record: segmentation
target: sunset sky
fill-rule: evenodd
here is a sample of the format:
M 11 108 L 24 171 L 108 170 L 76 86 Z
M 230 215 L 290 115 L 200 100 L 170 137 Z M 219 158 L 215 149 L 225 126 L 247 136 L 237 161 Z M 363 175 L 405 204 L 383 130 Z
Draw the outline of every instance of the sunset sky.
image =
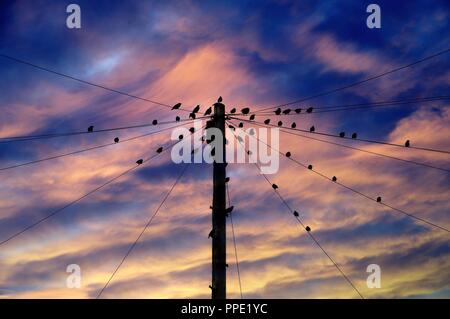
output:
M 180 102 L 189 110 L 199 103 L 203 112 L 222 95 L 227 109 L 249 107 L 252 111 L 278 105 L 346 85 L 401 66 L 450 48 L 450 2 L 445 0 L 380 1 L 382 29 L 368 29 L 366 6 L 374 1 L 292 1 L 284 0 L 262 1 L 80 1 L 30 1 L 1 2 L 0 7 L 0 53 L 91 82 L 170 105 Z M 167 152 L 0 247 L 0 298 L 95 298 L 176 179 L 183 166 L 174 164 Z M 353 193 L 282 157 L 279 172 L 268 176 L 320 242 L 366 298 L 450 298 L 450 234 Z M 357 294 L 289 212 L 253 164 L 229 164 L 230 192 L 244 298 L 359 298 Z M 106 298 L 210 298 L 211 277 L 211 227 L 212 165 L 192 163 L 154 220 L 101 297 Z M 172 120 L 178 115 L 186 119 L 188 113 L 110 92 L 0 57 L 0 137 L 84 131 L 90 126 L 101 129 Z M 75 155 L 8 170 L 0 170 L 0 242 L 135 165 L 137 159 L 152 156 L 157 148 L 171 141 L 169 131 Z M 290 151 L 296 160 L 313 165 L 316 170 L 374 198 L 380 195 L 386 204 L 450 229 L 450 173 L 281 133 L 279 150 Z M 436 101 L 373 109 L 298 115 L 281 118 L 288 126 L 294 120 L 302 130 L 314 125 L 321 133 L 357 132 L 359 137 L 401 144 L 410 139 L 412 145 L 450 151 L 450 101 Z M 379 79 L 290 107 L 315 107 L 447 95 L 450 91 L 450 52 Z M 161 126 L 0 144 L 0 168 L 112 142 L 117 135 L 122 140 L 167 127 Z M 450 170 L 450 155 L 325 137 L 319 138 Z M 239 298 L 239 289 L 230 224 L 228 224 L 228 298 Z M 66 5 L 77 2 L 81 8 L 82 29 L 66 28 Z M 83 285 L 78 289 L 66 288 L 67 265 L 80 265 Z M 366 266 L 377 263 L 381 268 L 381 289 L 368 289 Z M 268 117 L 256 116 L 260 123 Z

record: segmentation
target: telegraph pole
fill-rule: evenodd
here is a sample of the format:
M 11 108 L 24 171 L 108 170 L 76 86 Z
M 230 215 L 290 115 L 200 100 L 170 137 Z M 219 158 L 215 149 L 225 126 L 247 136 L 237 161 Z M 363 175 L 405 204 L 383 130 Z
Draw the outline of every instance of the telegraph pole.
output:
M 213 229 L 212 242 L 212 299 L 226 299 L 226 189 L 225 180 L 226 176 L 225 149 L 225 105 L 221 103 L 223 98 L 219 98 L 218 102 L 214 104 L 214 109 L 213 124 L 215 128 L 219 129 L 222 133 L 221 141 L 216 141 L 215 145 L 222 148 L 222 152 L 216 152 L 216 156 L 222 155 L 223 159 L 217 158 L 213 164 L 213 194 L 212 225 Z

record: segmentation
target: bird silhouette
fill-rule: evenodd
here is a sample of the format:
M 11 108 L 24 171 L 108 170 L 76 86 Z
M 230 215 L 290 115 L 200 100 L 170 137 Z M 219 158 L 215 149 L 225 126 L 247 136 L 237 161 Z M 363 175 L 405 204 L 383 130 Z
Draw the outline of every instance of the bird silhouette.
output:
M 192 128 L 189 128 L 190 133 L 194 133 L 195 132 L 195 128 L 194 127 L 190 127 Z
M 296 124 L 294 121 L 291 125 L 291 128 L 296 128 Z
M 277 184 L 272 184 L 272 188 L 275 190 L 279 188 Z
M 197 113 L 200 109 L 200 105 L 198 105 L 193 109 L 192 113 Z
M 152 121 L 152 123 L 153 125 L 157 125 L 158 123 L 158 121 L 156 119 Z
M 342 139 L 343 138 L 345 137 L 345 132 L 340 132 L 339 135 Z
M 181 140 L 185 137 L 182 135 L 183 134 L 179 135 L 179 140 Z
M 357 133 L 353 133 L 352 135 L 352 139 L 356 139 L 357 137 Z
M 291 157 L 291 152 L 288 151 L 285 155 L 287 156 L 285 157 Z
M 243 140 L 241 136 L 237 136 L 237 140 L 241 143 L 243 142 Z
M 236 128 L 232 125 L 227 126 L 229 127 L 229 129 L 234 131 L 235 129 Z
M 309 107 L 306 111 L 308 113 L 312 113 L 313 109 L 313 107 Z
M 282 113 L 286 115 L 288 115 L 291 111 L 291 109 L 285 109 Z
M 377 197 L 376 201 L 379 203 L 381 202 L 382 198 L 381 197 Z
M 175 104 L 172 108 L 172 110 L 176 110 L 180 108 L 182 104 L 183 103 L 179 103 Z
M 254 129 L 252 127 L 249 131 L 249 135 L 253 136 L 255 133 Z
M 266 119 L 264 122 L 264 124 L 268 125 L 270 123 L 270 119 Z
M 114 137 L 114 142 L 117 143 L 119 142 L 119 138 L 117 136 L 115 139 Z
M 241 113 L 245 115 L 247 115 L 250 111 L 251 110 L 247 107 L 242 109 L 241 108 Z
M 232 108 L 230 111 L 231 115 L 232 114 L 236 113 L 236 108 Z
M 222 96 L 219 96 L 218 101 L 220 103 L 223 101 Z
M 192 113 L 189 114 L 189 118 L 195 119 L 196 118 L 196 114 L 192 112 Z
M 297 108 L 296 110 L 295 108 L 295 113 L 299 114 L 300 112 L 301 114 L 302 109 L 301 108 Z
M 308 169 L 312 170 L 313 166 L 312 165 L 308 165 Z
M 227 215 L 233 211 L 234 207 L 235 206 L 232 206 L 228 207 L 225 211 L 225 212 Z
M 159 147 L 156 152 L 159 153 L 161 153 L 163 151 L 163 147 Z
M 238 126 L 240 127 L 238 128 L 243 128 L 244 125 L 243 122 L 240 122 Z
M 405 143 L 405 147 L 410 147 L 410 142 L 408 139 Z
M 253 154 L 250 149 L 249 151 L 248 149 L 247 153 L 249 156 Z
M 250 115 L 250 118 L 248 119 L 253 120 L 255 119 L 255 114 Z
M 175 119 L 177 123 L 178 122 L 180 121 L 180 117 L 178 116 L 177 115 Z
M 299 213 L 296 211 L 294 211 L 293 214 L 295 217 L 299 217 Z
M 88 132 L 91 132 L 89 133 L 93 132 L 94 128 L 94 126 L 89 126 L 88 128 Z
M 230 177 L 226 177 L 225 179 L 225 183 L 228 183 L 230 181 Z
M 337 181 L 337 177 L 335 176 L 333 176 L 332 179 L 333 182 L 336 182 Z
M 209 232 L 208 237 L 209 238 L 213 238 L 214 236 L 214 229 L 213 229 Z
M 204 115 L 206 116 L 212 113 L 212 108 L 210 107 L 205 111 Z
M 282 121 L 280 121 L 277 123 L 280 128 L 283 124 Z
M 136 161 L 136 164 L 140 165 L 143 164 L 143 159 L 140 159 Z
M 281 113 L 281 108 L 277 108 L 277 110 L 275 112 L 276 115 L 280 115 Z
M 306 226 L 305 229 L 308 233 L 309 232 L 311 231 L 311 228 L 308 226 Z
M 313 126 L 310 127 L 310 132 L 314 132 L 315 131 L 315 127 Z

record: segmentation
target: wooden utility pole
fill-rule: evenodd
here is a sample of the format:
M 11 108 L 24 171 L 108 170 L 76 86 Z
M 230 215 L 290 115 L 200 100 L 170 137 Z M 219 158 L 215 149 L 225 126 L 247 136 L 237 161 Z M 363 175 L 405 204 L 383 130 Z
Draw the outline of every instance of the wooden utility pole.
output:
M 222 141 L 217 140 L 215 145 L 222 148 L 222 152 L 216 151 L 215 156 L 222 156 L 222 158 L 216 158 L 213 164 L 213 194 L 212 225 L 213 229 L 212 242 L 212 299 L 226 299 L 226 189 L 225 180 L 226 176 L 225 149 L 225 105 L 221 103 L 223 98 L 219 98 L 218 102 L 214 104 L 214 111 L 213 122 L 214 126 L 222 132 Z

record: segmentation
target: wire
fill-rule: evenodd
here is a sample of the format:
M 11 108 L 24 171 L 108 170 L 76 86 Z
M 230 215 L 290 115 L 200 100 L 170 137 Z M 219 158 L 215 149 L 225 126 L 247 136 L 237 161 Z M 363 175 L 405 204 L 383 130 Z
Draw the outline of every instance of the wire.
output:
M 283 107 L 313 99 L 324 96 L 356 86 L 382 77 L 396 72 L 413 66 L 426 61 L 447 53 L 450 52 L 450 49 L 446 49 L 429 56 L 423 58 L 414 62 L 395 68 L 379 74 L 356 82 L 340 87 L 327 91 L 313 95 L 287 103 L 272 107 L 265 108 L 257 111 L 256 114 L 263 111 L 272 109 L 278 107 Z
M 234 228 L 233 217 L 232 218 L 233 212 L 230 212 L 229 214 L 231 227 L 233 239 L 234 248 L 236 265 L 238 279 L 240 294 L 241 299 L 243 299 L 242 287 L 241 280 L 239 263 L 237 250 L 237 246 Z M 228 183 L 226 183 L 226 189 L 228 200 L 228 206 L 231 207 L 231 203 L 229 189 Z
M 118 145 L 121 143 L 123 143 L 138 139 L 158 133 L 171 129 L 179 127 L 187 123 L 183 123 L 175 126 L 168 127 L 163 129 L 136 136 L 126 139 L 120 141 L 120 143 L 116 143 L 114 142 L 96 146 L 71 152 L 52 156 L 31 161 L 23 163 L 0 168 L 0 171 L 3 171 L 34 164 L 39 163 L 46 161 L 60 158 L 85 152 L 102 148 L 114 145 Z
M 446 154 L 450 154 L 450 151 L 446 150 L 435 149 L 415 146 L 409 146 L 407 147 L 403 145 L 399 144 L 391 143 L 382 141 L 366 139 L 346 137 L 341 137 L 339 135 L 316 131 L 312 132 L 308 130 L 300 129 L 296 128 L 282 127 L 285 129 L 303 132 L 331 137 L 350 140 L 353 141 L 359 141 L 369 143 L 387 145 L 397 147 L 413 149 L 431 152 L 434 152 Z M 229 118 L 250 123 L 255 123 L 255 122 L 245 119 L 233 117 L 230 116 Z M 271 124 L 265 124 L 265 125 L 273 127 L 280 128 L 278 126 Z M 262 125 L 263 123 L 256 122 Z
M 161 202 L 142 230 L 139 235 L 130 247 L 124 256 L 121 261 L 115 269 L 106 283 L 99 293 L 96 298 L 99 299 L 104 291 L 106 289 L 113 278 L 125 261 L 137 244 L 138 242 L 152 222 L 158 213 L 163 204 L 164 204 L 178 183 L 188 167 L 185 163 L 184 166 L 178 177 L 173 184 L 170 189 L 166 194 Z
M 399 161 L 416 165 L 434 169 L 446 172 L 450 172 L 450 170 L 425 163 L 408 160 L 376 152 L 358 148 L 350 146 L 343 144 L 333 142 L 301 134 L 280 129 L 281 132 L 292 135 L 301 137 L 307 139 L 329 144 L 354 150 L 390 159 Z M 265 127 L 267 126 L 256 122 L 251 122 L 261 127 Z
M 310 237 L 317 245 L 328 258 L 340 273 L 343 277 L 349 284 L 358 294 L 363 300 L 365 298 L 350 279 L 339 266 L 318 241 L 313 235 L 310 230 L 308 230 L 304 223 L 303 223 L 299 217 L 294 215 L 294 211 L 287 202 L 277 190 L 272 188 L 282 202 L 296 219 Z M 263 172 L 261 174 L 272 187 L 273 184 Z M 261 172 L 261 169 L 257 163 L 254 163 L 257 168 Z M 247 151 L 243 145 L 239 143 L 243 148 Z M 236 137 L 235 133 L 232 131 L 234 136 Z
M 0 54 L 0 58 L 1 57 L 8 59 L 15 62 L 30 66 L 34 68 L 60 76 L 82 83 L 108 91 L 136 99 L 154 104 L 161 106 L 167 107 L 172 109 L 172 106 L 164 103 L 141 97 L 128 93 L 118 90 L 107 87 L 103 85 L 97 84 L 72 76 L 56 71 L 50 69 L 42 66 L 37 65 L 33 63 L 26 61 L 4 54 Z M 180 108 L 179 109 L 187 112 L 191 111 Z
M 307 169 L 324 178 L 361 196 L 365 198 L 375 202 L 407 216 L 411 218 L 427 224 L 431 226 L 435 227 L 447 232 L 450 232 L 446 227 L 440 226 L 422 218 L 416 216 L 403 210 L 397 208 L 369 196 L 355 189 L 345 185 L 337 181 L 335 181 L 331 178 L 322 173 L 311 168 L 309 166 L 294 159 L 290 156 L 287 156 L 280 151 L 271 146 L 263 141 L 262 141 L 256 137 L 249 135 L 270 148 L 275 151 L 301 166 L 306 169 Z
M 82 131 L 50 134 L 32 135 L 17 136 L 9 137 L 0 137 L 0 143 L 7 143 L 21 141 L 27 141 L 31 140 L 53 138 L 58 137 L 73 136 L 87 134 L 99 133 L 131 129 L 139 128 L 143 128 L 151 126 L 160 125 L 171 124 L 181 122 L 187 122 L 194 121 L 191 119 L 183 119 L 179 121 L 168 121 L 157 123 L 158 124 L 149 123 L 127 126 L 95 130 L 91 132 L 87 131 Z M 209 117 L 200 117 L 196 119 L 203 119 Z

